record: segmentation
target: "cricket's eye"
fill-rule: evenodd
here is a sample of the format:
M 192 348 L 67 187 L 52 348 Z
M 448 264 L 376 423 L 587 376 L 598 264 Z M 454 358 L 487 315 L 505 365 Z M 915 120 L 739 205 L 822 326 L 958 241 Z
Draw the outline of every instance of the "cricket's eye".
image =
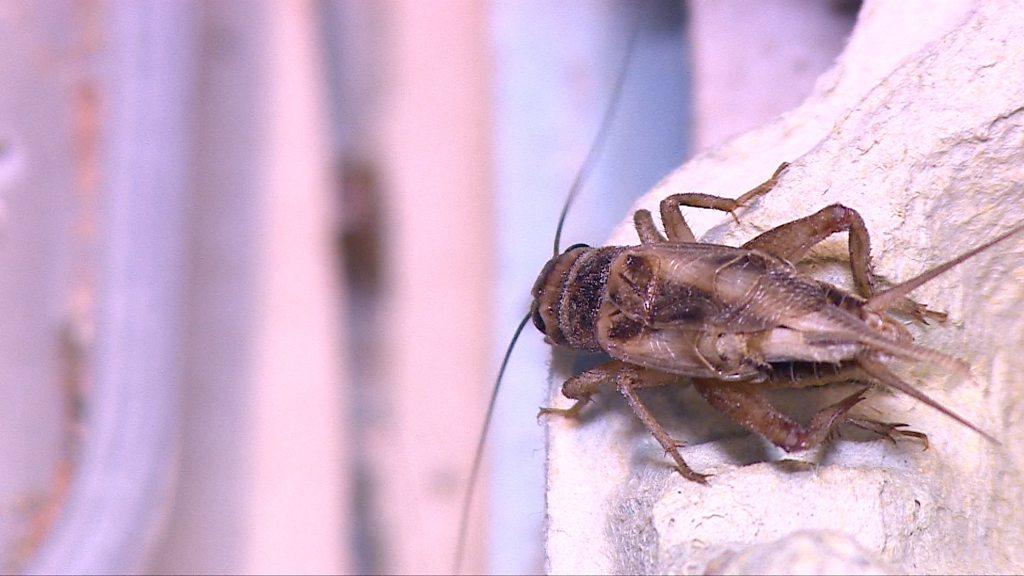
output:
M 563 253 L 567 253 L 579 248 L 589 248 L 591 247 L 587 244 L 583 243 L 579 243 L 571 246 L 566 249 Z
M 535 302 L 531 310 L 531 315 L 532 321 L 536 328 L 542 333 L 546 333 L 546 326 L 539 309 L 539 305 Z

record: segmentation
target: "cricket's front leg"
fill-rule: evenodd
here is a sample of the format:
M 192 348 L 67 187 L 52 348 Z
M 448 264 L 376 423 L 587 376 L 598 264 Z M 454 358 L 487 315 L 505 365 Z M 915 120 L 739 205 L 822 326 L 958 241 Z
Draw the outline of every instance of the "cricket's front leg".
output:
M 679 382 L 678 376 L 642 368 L 628 364 L 619 360 L 611 360 L 570 378 L 562 386 L 562 393 L 566 398 L 577 401 L 569 409 L 542 407 L 539 412 L 538 417 L 546 415 L 555 415 L 570 418 L 578 418 L 582 408 L 588 404 L 592 396 L 603 390 L 611 390 L 611 384 L 617 383 L 620 373 L 626 371 L 636 375 L 634 388 L 644 388 L 661 386 Z
M 562 386 L 562 395 L 576 402 L 568 409 L 541 407 L 537 417 L 548 415 L 555 415 L 568 418 L 577 419 L 581 410 L 590 400 L 593 395 L 599 392 L 604 385 L 613 382 L 618 372 L 625 365 L 620 361 L 614 360 L 600 365 L 568 379 Z
M 608 383 L 614 381 L 618 390 L 624 396 L 636 415 L 671 457 L 678 472 L 687 479 L 706 484 L 706 475 L 695 472 L 684 461 L 678 451 L 681 443 L 671 438 L 667 431 L 656 420 L 636 394 L 637 389 L 661 386 L 678 382 L 680 377 L 634 366 L 614 359 L 571 378 L 563 384 L 562 393 L 568 398 L 576 400 L 575 404 L 568 409 L 542 408 L 538 416 L 555 415 L 571 418 L 578 418 L 580 411 L 589 401 L 592 396 L 598 392 Z

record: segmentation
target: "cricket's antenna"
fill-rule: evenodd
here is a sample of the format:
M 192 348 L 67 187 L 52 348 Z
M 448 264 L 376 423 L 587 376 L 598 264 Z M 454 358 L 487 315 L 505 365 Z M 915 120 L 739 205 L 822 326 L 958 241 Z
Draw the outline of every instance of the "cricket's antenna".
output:
M 639 6 L 635 13 L 635 19 L 625 52 L 611 96 L 597 134 L 586 157 L 577 174 L 563 205 L 558 222 L 554 239 L 553 255 L 558 256 L 560 252 L 560 239 L 568 211 L 596 163 L 597 158 L 604 145 L 622 93 L 642 22 L 643 6 Z
M 517 341 L 531 316 L 527 314 L 520 322 L 514 333 L 506 350 L 493 387 L 484 422 L 475 451 L 468 484 L 462 505 L 459 526 L 459 530 L 454 563 L 453 574 L 459 574 L 463 558 L 468 526 L 468 515 L 482 459 L 484 445 L 491 422 L 501 382 L 512 352 Z

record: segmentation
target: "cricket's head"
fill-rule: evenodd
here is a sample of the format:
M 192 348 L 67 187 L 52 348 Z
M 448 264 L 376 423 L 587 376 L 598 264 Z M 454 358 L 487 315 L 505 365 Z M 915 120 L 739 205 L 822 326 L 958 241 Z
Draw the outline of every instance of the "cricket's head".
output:
M 546 263 L 534 284 L 531 293 L 533 299 L 530 313 L 532 321 L 536 328 L 545 335 L 547 342 L 554 345 L 567 345 L 568 341 L 560 326 L 558 315 L 561 301 L 564 295 L 569 272 L 578 259 L 591 248 L 584 244 L 576 244 L 555 256 Z

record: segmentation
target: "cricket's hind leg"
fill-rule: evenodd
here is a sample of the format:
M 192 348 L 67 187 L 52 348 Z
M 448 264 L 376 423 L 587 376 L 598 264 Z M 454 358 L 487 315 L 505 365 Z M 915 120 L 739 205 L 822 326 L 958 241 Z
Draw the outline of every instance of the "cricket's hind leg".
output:
M 870 386 L 862 387 L 852 394 L 818 412 L 805 427 L 774 407 L 758 390 L 758 384 L 742 383 L 733 384 L 710 380 L 694 380 L 694 386 L 709 404 L 743 427 L 764 437 L 787 452 L 809 449 L 820 444 L 829 438 L 837 426 L 846 420 L 848 411 L 863 399 Z
M 780 225 L 761 234 L 746 243 L 741 247 L 766 252 L 792 262 L 800 261 L 811 248 L 833 234 L 848 231 L 849 257 L 854 283 L 859 294 L 868 299 L 875 293 L 876 278 L 871 269 L 870 252 L 870 238 L 863 219 L 857 211 L 841 204 L 833 204 L 809 216 Z M 894 309 L 912 316 L 920 322 L 926 323 L 929 317 L 943 321 L 947 315 L 934 311 L 905 297 Z
M 774 187 L 779 177 L 789 164 L 784 162 L 777 169 L 770 179 L 752 189 L 736 199 L 732 199 L 697 193 L 685 193 L 672 195 L 661 201 L 660 211 L 667 238 L 658 231 L 651 214 L 648 210 L 639 210 L 634 213 L 634 224 L 642 244 L 671 241 L 676 242 L 693 243 L 697 240 L 686 223 L 681 211 L 682 206 L 711 209 L 729 212 L 735 220 L 735 210 L 744 206 L 755 197 L 766 193 Z
M 786 223 L 769 230 L 747 242 L 741 247 L 766 252 L 791 262 L 796 262 L 802 259 L 811 248 L 833 234 L 845 231 L 849 233 L 849 254 L 854 283 L 860 295 L 869 298 L 874 292 L 875 279 L 871 270 L 870 253 L 870 238 L 863 219 L 857 211 L 840 204 L 833 204 L 809 216 Z
M 660 212 L 665 230 L 669 241 L 689 243 L 696 243 L 695 237 L 682 215 L 681 206 L 710 209 L 728 212 L 738 222 L 735 212 L 738 208 L 743 207 L 754 198 L 770 191 L 776 184 L 783 171 L 788 167 L 789 163 L 783 162 L 769 179 L 735 199 L 697 193 L 682 193 L 669 196 L 662 200 L 660 204 Z
M 908 428 L 909 425 L 905 423 L 896 423 L 886 422 L 858 416 L 848 415 L 845 423 L 879 436 L 895 444 L 900 437 L 918 440 L 922 443 L 924 451 L 928 449 L 930 444 L 928 437 L 925 433 L 919 432 Z
M 592 396 L 600 391 L 608 383 L 615 382 L 616 387 L 625 398 L 636 415 L 673 460 L 677 471 L 684 477 L 690 480 L 706 484 L 706 475 L 695 472 L 684 461 L 678 451 L 680 443 L 674 440 L 649 411 L 636 394 L 637 389 L 661 386 L 678 382 L 680 377 L 631 366 L 620 361 L 610 361 L 585 372 L 566 381 L 562 388 L 563 395 L 576 401 L 574 405 L 567 409 L 542 408 L 539 415 L 556 415 L 571 418 L 578 418 L 580 411 L 589 401 Z
M 775 365 L 768 379 L 758 385 L 760 389 L 787 389 L 815 387 L 843 383 L 861 382 L 866 384 L 877 382 L 876 378 L 865 372 L 858 362 L 849 362 L 841 365 L 805 363 L 787 363 Z M 899 437 L 921 441 L 926 449 L 930 443 L 926 434 L 907 428 L 908 424 L 882 421 L 869 418 L 860 415 L 848 414 L 840 425 L 847 424 L 879 436 L 894 443 Z

